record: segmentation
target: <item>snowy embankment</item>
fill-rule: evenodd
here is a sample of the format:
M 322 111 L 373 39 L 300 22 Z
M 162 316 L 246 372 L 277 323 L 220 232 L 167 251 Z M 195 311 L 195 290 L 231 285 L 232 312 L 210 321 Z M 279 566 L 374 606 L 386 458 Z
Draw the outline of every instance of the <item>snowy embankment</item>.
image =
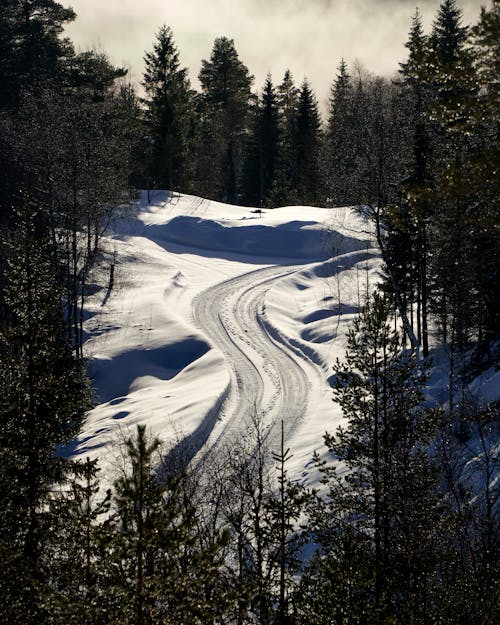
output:
M 283 419 L 288 443 L 294 455 L 290 472 L 296 476 L 305 475 L 314 449 L 321 449 L 324 430 L 333 430 L 341 417 L 339 409 L 331 402 L 332 363 L 344 354 L 346 331 L 377 274 L 379 261 L 370 226 L 354 210 L 289 207 L 267 210 L 261 215 L 243 207 L 230 206 L 190 196 L 155 192 L 148 204 L 146 193 L 128 218 L 121 219 L 105 241 L 106 259 L 94 273 L 95 291 L 87 300 L 85 329 L 87 337 L 85 347 L 95 385 L 96 404 L 68 453 L 99 459 L 105 475 L 110 475 L 117 446 L 130 427 L 144 422 L 155 435 L 170 443 L 183 440 L 191 456 L 204 445 L 213 446 L 239 435 L 255 413 L 259 415 L 274 435 Z M 108 282 L 114 264 L 112 288 Z

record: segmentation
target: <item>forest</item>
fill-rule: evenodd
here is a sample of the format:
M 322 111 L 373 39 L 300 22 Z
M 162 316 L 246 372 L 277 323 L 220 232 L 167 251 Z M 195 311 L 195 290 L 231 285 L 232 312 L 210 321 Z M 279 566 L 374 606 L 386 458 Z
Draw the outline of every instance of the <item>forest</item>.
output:
M 406 34 L 406 57 L 393 77 L 382 77 L 339 59 L 332 72 L 329 104 L 324 120 L 311 83 L 296 84 L 290 70 L 275 84 L 270 73 L 260 93 L 253 89 L 254 78 L 238 55 L 233 38 L 219 37 L 199 70 L 199 90 L 192 88 L 171 28 L 161 24 L 145 56 L 141 85 L 137 85 L 100 50 L 77 52 L 63 29 L 78 16 L 56 0 L 2 0 L 0 7 L 0 589 L 1 625 L 203 625 L 492 625 L 500 620 L 498 402 L 480 406 L 466 390 L 474 376 L 500 363 L 500 222 L 498 181 L 500 1 L 491 0 L 467 26 L 454 0 L 443 0 L 427 33 L 417 9 Z M 283 436 L 278 450 L 269 447 L 257 414 L 244 438 L 216 457 L 207 452 L 195 465 L 175 452 L 174 441 L 158 441 L 143 424 L 123 442 L 122 466 L 110 491 L 99 489 L 99 464 L 69 458 L 60 452 L 77 434 L 94 399 L 84 351 L 84 310 L 91 272 L 101 259 L 101 240 L 112 223 L 135 202 L 139 190 L 165 189 L 262 210 L 288 205 L 356 208 L 373 222 L 384 269 L 379 288 L 365 303 L 349 334 L 345 361 L 330 363 L 336 372 L 332 399 L 341 405 L 346 424 L 323 436 L 331 461 L 313 458 L 322 476 L 320 488 L 309 488 L 289 477 L 290 451 Z M 449 357 L 449 378 L 443 407 L 429 407 L 425 400 L 432 345 L 443 345 Z

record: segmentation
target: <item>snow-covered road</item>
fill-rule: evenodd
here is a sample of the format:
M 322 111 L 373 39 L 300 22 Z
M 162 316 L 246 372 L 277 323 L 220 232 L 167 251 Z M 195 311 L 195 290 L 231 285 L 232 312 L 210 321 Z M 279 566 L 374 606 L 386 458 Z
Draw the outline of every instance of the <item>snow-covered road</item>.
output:
M 86 349 L 96 390 L 96 405 L 89 413 L 83 429 L 66 453 L 98 459 L 108 480 L 113 476 L 113 452 L 130 429 L 143 422 L 153 434 L 192 457 L 200 451 L 237 440 L 257 416 L 265 428 L 270 445 L 277 441 L 283 420 L 287 442 L 294 456 L 290 475 L 306 475 L 312 452 L 322 444 L 322 433 L 341 419 L 340 410 L 333 406 L 330 382 L 334 360 L 343 354 L 347 330 L 378 267 L 372 236 L 364 218 L 350 208 L 285 207 L 266 211 L 257 217 L 250 208 L 230 206 L 189 196 L 159 192 L 143 197 L 132 212 L 117 224 L 105 242 L 109 253 L 94 273 L 94 294 L 87 297 L 85 330 L 87 334 Z M 114 263 L 115 287 L 108 293 L 110 264 Z
M 284 267 L 277 266 L 257 270 L 225 281 L 210 288 L 198 295 L 193 302 L 193 313 L 197 325 L 223 354 L 230 370 L 230 379 L 226 395 L 220 411 L 221 427 L 216 429 L 215 436 L 209 443 L 214 445 L 223 438 L 227 439 L 238 435 L 257 415 L 277 433 L 276 427 L 283 419 L 286 434 L 290 435 L 306 412 L 311 377 L 314 368 L 294 357 L 289 347 L 277 337 L 272 337 L 265 326 L 265 295 L 276 282 L 298 270 L 301 266 Z

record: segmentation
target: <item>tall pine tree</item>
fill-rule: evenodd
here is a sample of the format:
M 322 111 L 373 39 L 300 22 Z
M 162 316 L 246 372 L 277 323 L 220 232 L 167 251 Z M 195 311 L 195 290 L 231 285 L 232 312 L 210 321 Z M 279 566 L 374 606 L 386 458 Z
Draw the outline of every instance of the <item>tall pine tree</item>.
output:
M 250 102 L 252 98 L 250 89 L 253 78 L 239 58 L 232 39 L 221 37 L 215 40 L 209 61 L 203 60 L 199 78 L 202 89 L 203 115 L 207 133 L 205 147 L 213 164 L 212 184 L 209 190 L 212 197 L 231 203 L 238 203 L 240 196 L 241 173 Z
M 252 128 L 248 141 L 245 161 L 244 182 L 244 202 L 254 206 L 267 206 L 270 202 L 271 191 L 274 183 L 277 169 L 279 144 L 280 135 L 277 96 L 270 76 L 268 76 L 260 99 L 254 109 Z
M 307 80 L 304 80 L 300 89 L 297 110 L 295 142 L 295 156 L 297 176 L 297 193 L 298 201 L 302 204 L 319 205 L 322 195 L 320 171 L 321 122 L 316 98 Z
M 142 84 L 145 90 L 146 121 L 150 145 L 148 158 L 149 162 L 149 186 L 164 188 L 172 191 L 187 188 L 192 174 L 190 170 L 189 139 L 191 104 L 192 97 L 186 68 L 180 68 L 179 55 L 174 43 L 172 30 L 168 27 L 162 26 L 159 31 L 152 51 L 145 54 L 145 70 Z
M 60 290 L 54 282 L 46 244 L 39 234 L 42 214 L 35 202 L 25 195 L 17 231 L 8 245 L 7 278 L 4 296 L 10 315 L 9 328 L 1 334 L 0 353 L 0 385 L 2 400 L 0 409 L 1 463 L 0 549 L 4 565 L 0 577 L 2 601 L 2 622 L 32 624 L 43 622 L 49 583 L 42 572 L 41 559 L 53 521 L 49 504 L 54 483 L 65 478 L 67 462 L 55 456 L 56 446 L 69 443 L 80 427 L 89 397 L 86 378 L 80 362 L 76 361 L 66 338 Z

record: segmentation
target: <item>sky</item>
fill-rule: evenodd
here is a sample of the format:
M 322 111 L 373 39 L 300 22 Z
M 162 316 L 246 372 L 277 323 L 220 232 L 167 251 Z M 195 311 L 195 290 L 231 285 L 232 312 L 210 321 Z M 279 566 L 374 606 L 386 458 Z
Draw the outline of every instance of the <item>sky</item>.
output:
M 152 48 L 158 28 L 164 23 L 172 28 L 183 66 L 188 67 L 193 87 L 198 87 L 197 79 L 202 59 L 209 59 L 215 37 L 225 36 L 233 39 L 240 58 L 255 77 L 255 89 L 260 90 L 269 71 L 275 83 L 279 83 L 286 69 L 290 69 L 298 85 L 306 76 L 312 84 L 323 110 L 341 57 L 351 66 L 357 61 L 371 72 L 389 76 L 397 70 L 399 61 L 405 58 L 404 45 L 412 17 L 418 4 L 427 30 L 432 24 L 441 0 L 67 0 L 60 0 L 63 5 L 71 5 L 77 14 L 77 20 L 66 29 L 78 49 L 94 48 L 106 52 L 115 64 L 129 68 L 133 82 L 141 83 L 144 53 Z M 465 24 L 476 22 L 482 5 L 489 0 L 458 0 L 457 4 L 463 11 Z

